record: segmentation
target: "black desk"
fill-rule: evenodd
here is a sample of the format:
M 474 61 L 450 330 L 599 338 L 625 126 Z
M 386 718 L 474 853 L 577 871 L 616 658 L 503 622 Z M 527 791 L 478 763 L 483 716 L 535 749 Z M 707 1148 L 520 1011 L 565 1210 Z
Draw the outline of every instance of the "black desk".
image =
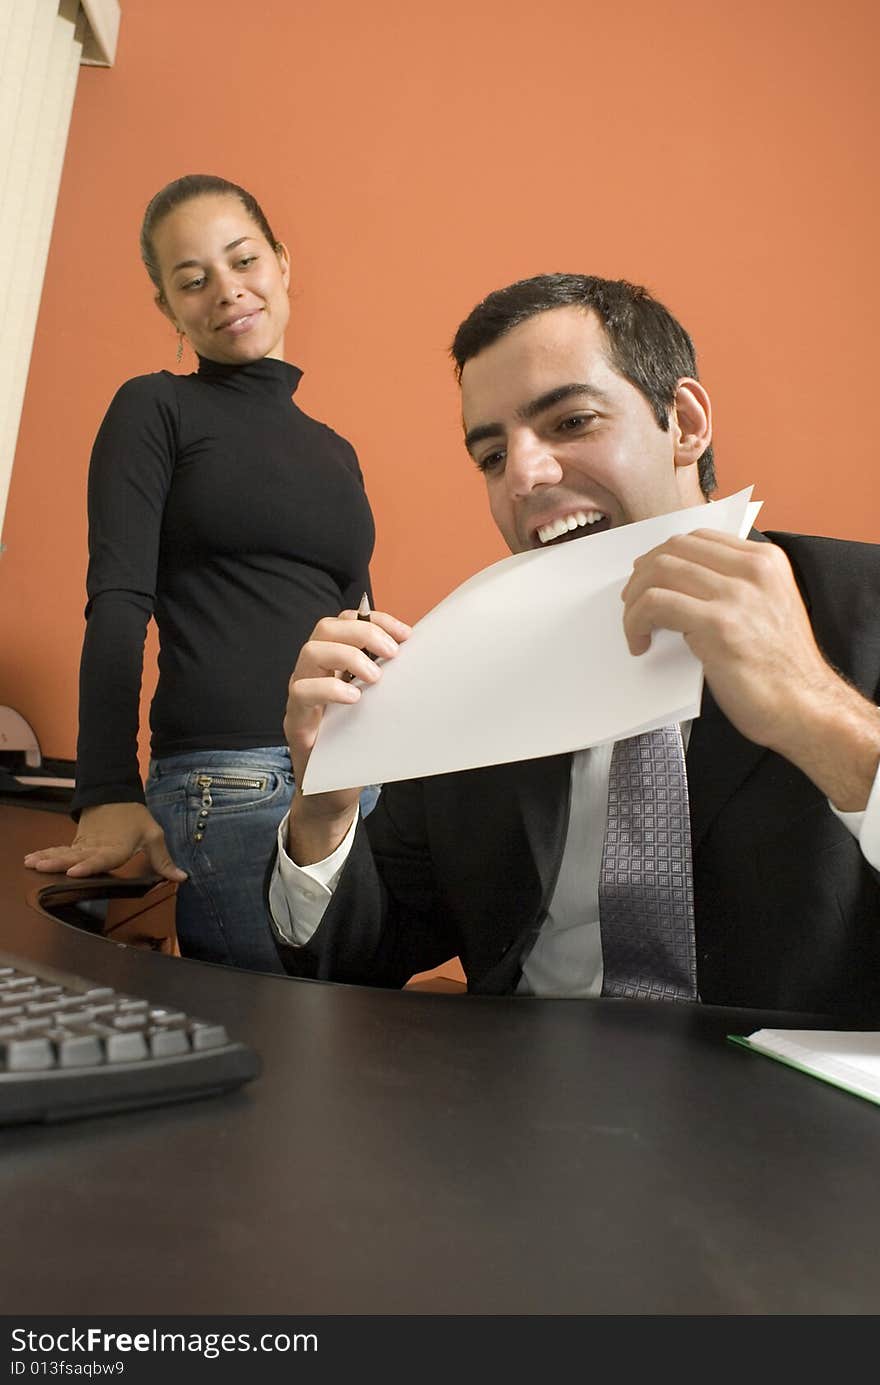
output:
M 241 973 L 120 946 L 41 915 L 25 902 L 41 881 L 19 865 L 23 830 L 35 846 L 47 841 L 40 815 L 17 813 L 15 833 L 5 832 L 1 946 L 222 1021 L 264 1057 L 264 1075 L 232 1096 L 49 1127 L 18 1127 L 0 1133 L 4 1252 L 0 1296 L 6 1314 L 875 1314 L 880 1308 L 880 1111 L 875 1106 L 724 1042 L 725 1033 L 769 1021 L 762 1014 L 632 1002 L 489 999 L 377 991 Z

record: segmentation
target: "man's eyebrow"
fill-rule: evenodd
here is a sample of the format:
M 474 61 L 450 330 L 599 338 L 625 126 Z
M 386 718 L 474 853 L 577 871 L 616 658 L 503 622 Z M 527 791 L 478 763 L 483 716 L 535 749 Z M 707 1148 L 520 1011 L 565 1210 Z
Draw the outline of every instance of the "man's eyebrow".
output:
M 520 411 L 521 418 L 530 421 L 546 410 L 565 400 L 576 396 L 591 399 L 598 404 L 609 404 L 609 396 L 597 387 L 588 383 L 574 382 L 557 387 L 532 401 Z
M 171 272 L 174 273 L 181 269 L 199 267 L 202 262 L 196 259 L 192 259 L 179 262 L 174 265 Z M 253 237 L 247 236 L 242 236 L 226 245 L 223 249 L 223 253 L 228 253 Z
M 471 453 L 475 444 L 488 439 L 503 436 L 504 430 L 499 422 L 476 426 L 467 432 L 465 436 L 465 447 Z
M 590 399 L 599 404 L 607 404 L 609 400 L 608 396 L 596 386 L 581 382 L 571 382 L 557 387 L 539 396 L 518 410 L 518 416 L 527 421 L 531 421 L 543 412 L 559 403 L 576 396 L 582 399 Z M 466 448 L 471 451 L 476 444 L 487 439 L 501 437 L 505 434 L 501 423 L 488 423 L 476 426 L 467 432 L 465 439 Z

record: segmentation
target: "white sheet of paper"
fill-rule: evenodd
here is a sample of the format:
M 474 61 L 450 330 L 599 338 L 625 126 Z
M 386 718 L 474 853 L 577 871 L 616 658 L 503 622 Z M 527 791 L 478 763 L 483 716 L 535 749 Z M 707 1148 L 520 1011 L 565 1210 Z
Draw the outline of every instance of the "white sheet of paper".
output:
M 673 535 L 704 527 L 747 535 L 761 503 L 750 503 L 752 486 L 724 499 L 628 525 L 573 542 L 500 560 L 467 580 L 419 621 L 396 659 L 384 663 L 381 683 L 366 687 L 358 704 L 328 706 L 301 788 L 305 794 L 449 772 L 580 749 L 699 715 L 703 669 L 677 632 L 657 631 L 646 655 L 630 656 L 624 636 L 620 595 L 636 558 Z
M 760 1029 L 744 1039 L 748 1046 L 814 1076 L 874 1101 L 880 1104 L 880 1032 L 810 1031 Z

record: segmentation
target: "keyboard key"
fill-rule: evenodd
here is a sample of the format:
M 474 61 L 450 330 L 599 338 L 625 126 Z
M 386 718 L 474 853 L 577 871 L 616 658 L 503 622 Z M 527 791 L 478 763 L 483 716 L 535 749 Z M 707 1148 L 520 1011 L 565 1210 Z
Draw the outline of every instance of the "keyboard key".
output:
M 151 1054 L 155 1057 L 170 1057 L 190 1052 L 190 1045 L 188 1036 L 184 1029 L 158 1027 L 147 1032 L 147 1040 Z
M 54 1055 L 50 1041 L 44 1036 L 8 1039 L 3 1046 L 5 1050 L 5 1064 L 8 1072 L 17 1072 L 48 1069 L 54 1067 Z
M 103 1052 L 101 1043 L 98 1037 L 93 1035 L 76 1035 L 68 1034 L 53 1040 L 55 1043 L 58 1063 L 63 1068 L 93 1066 L 103 1062 Z
M 97 1016 L 92 1008 L 77 1008 L 58 1010 L 58 1017 L 66 1026 L 76 1027 L 94 1024 Z
M 29 1015 L 34 1016 L 54 1014 L 57 1010 L 58 1006 L 55 999 L 48 1000 L 32 1001 L 26 1005 L 26 1010 Z
M 208 1024 L 203 1022 L 195 1022 L 191 1025 L 190 1033 L 193 1049 L 197 1051 L 201 1051 L 222 1046 L 228 1043 L 228 1036 L 224 1026 Z
M 110 1033 L 104 1040 L 105 1057 L 108 1063 L 114 1063 L 140 1061 L 148 1056 L 148 1048 L 144 1035 L 140 1033 L 123 1033 Z
M 148 1017 L 146 1013 L 131 1013 L 127 1012 L 122 1014 L 118 1014 L 112 1019 L 113 1028 L 121 1030 L 143 1030 L 148 1024 Z

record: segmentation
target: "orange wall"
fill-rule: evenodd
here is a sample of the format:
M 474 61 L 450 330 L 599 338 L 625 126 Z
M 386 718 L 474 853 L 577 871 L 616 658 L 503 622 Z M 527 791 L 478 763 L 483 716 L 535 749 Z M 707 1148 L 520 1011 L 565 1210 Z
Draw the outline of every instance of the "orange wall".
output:
M 86 554 L 85 487 L 90 442 L 110 397 L 124 377 L 174 365 L 174 335 L 155 310 L 136 249 L 140 215 L 151 193 L 182 171 L 216 171 L 253 189 L 293 253 L 294 310 L 287 355 L 306 370 L 298 401 L 352 439 L 360 455 L 379 528 L 373 582 L 378 603 L 415 620 L 467 575 L 504 553 L 486 514 L 480 482 L 460 446 L 456 390 L 445 351 L 459 321 L 485 292 L 532 272 L 572 270 L 635 278 L 655 291 L 691 329 L 714 402 L 721 494 L 755 481 L 766 526 L 878 540 L 873 399 L 877 396 L 874 327 L 878 316 L 877 53 L 880 21 L 874 0 L 821 5 L 814 0 L 630 1 L 599 7 L 577 0 L 449 0 L 444 4 L 349 0 L 125 0 L 116 67 L 81 70 L 11 488 L 0 568 L 0 698 L 32 721 L 46 756 L 73 757 Z

